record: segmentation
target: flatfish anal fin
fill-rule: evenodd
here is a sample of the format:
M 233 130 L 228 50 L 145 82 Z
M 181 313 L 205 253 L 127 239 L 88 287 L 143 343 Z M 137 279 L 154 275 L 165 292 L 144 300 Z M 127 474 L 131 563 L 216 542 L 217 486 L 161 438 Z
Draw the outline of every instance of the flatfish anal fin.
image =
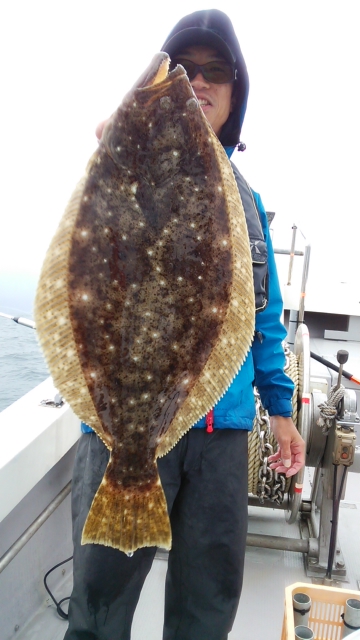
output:
M 78 184 L 75 189 L 48 250 L 43 265 L 36 292 L 34 312 L 37 330 L 37 336 L 48 364 L 55 386 L 70 405 L 79 418 L 94 428 L 106 445 L 110 448 L 110 438 L 103 430 L 100 422 L 84 376 L 78 353 L 78 347 L 74 338 L 70 314 L 68 294 L 68 274 L 69 256 L 72 244 L 73 234 L 87 176 L 86 174 Z
M 158 546 L 167 549 L 171 549 L 171 530 L 166 500 L 157 471 L 154 482 L 145 491 L 143 486 L 132 486 L 128 488 L 116 486 L 113 482 L 110 475 L 111 459 L 101 484 L 94 498 L 83 529 L 82 538 L 82 544 L 94 543 L 116 548 L 126 553 L 130 553 L 142 547 Z

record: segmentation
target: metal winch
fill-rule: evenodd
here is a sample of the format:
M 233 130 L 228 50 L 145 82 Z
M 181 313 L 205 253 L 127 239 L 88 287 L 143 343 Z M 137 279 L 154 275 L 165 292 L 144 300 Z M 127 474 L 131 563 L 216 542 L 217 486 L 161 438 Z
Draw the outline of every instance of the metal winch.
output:
M 331 575 L 346 576 L 346 568 L 339 547 L 336 543 L 337 525 L 340 500 L 344 497 L 347 471 L 360 472 L 360 447 L 356 446 L 355 426 L 359 424 L 355 391 L 345 388 L 341 383 L 343 366 L 347 360 L 347 351 L 339 351 L 337 357 L 339 363 L 337 384 L 329 389 L 326 381 L 310 377 L 310 343 L 308 327 L 301 323 L 296 332 L 293 352 L 285 345 L 286 364 L 285 370 L 295 383 L 293 399 L 293 420 L 306 444 L 306 466 L 290 479 L 271 470 L 268 464 L 268 456 L 273 453 L 277 445 L 270 429 L 270 420 L 266 410 L 262 407 L 259 395 L 255 388 L 256 415 L 253 430 L 249 435 L 249 505 L 283 509 L 288 523 L 292 524 L 299 519 L 302 540 L 252 534 L 248 536 L 248 545 L 259 546 L 305 552 L 308 575 L 324 575 L 330 581 Z M 310 468 L 308 472 L 312 477 L 310 499 L 304 500 L 302 494 L 305 468 Z M 336 551 L 336 562 L 334 567 L 335 547 Z

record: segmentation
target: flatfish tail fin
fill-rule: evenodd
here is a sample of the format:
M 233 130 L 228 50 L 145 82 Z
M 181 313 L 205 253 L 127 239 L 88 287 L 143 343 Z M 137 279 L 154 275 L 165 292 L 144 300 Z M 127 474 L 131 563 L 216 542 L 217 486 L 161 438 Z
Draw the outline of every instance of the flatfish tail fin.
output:
M 167 549 L 171 549 L 171 530 L 166 500 L 158 474 L 156 479 L 147 490 L 142 486 L 125 488 L 116 486 L 110 475 L 108 466 L 101 484 L 95 496 L 84 526 L 82 536 L 82 544 L 94 543 L 116 548 L 126 553 L 130 553 L 142 547 L 158 546 Z

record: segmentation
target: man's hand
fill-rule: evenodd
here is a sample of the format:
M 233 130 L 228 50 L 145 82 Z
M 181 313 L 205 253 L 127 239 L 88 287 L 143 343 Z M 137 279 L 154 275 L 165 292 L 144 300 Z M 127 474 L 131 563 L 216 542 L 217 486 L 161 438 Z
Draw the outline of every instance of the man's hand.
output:
M 280 416 L 270 416 L 270 426 L 278 444 L 278 448 L 277 452 L 269 457 L 270 468 L 278 472 L 285 473 L 287 478 L 294 475 L 305 465 L 305 443 L 296 428 L 291 418 Z

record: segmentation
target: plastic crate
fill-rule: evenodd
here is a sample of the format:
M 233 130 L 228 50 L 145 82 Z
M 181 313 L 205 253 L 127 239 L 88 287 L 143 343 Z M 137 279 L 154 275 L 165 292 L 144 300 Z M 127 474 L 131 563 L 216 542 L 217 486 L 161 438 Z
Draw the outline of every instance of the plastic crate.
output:
M 355 598 L 360 600 L 360 591 L 356 591 L 323 586 L 309 583 L 295 583 L 285 589 L 285 608 L 281 640 L 295 640 L 293 609 L 293 595 L 300 592 L 308 595 L 312 601 L 308 625 L 314 632 L 315 640 L 341 640 L 343 632 L 343 621 L 340 615 L 344 612 L 346 601 L 350 598 Z

